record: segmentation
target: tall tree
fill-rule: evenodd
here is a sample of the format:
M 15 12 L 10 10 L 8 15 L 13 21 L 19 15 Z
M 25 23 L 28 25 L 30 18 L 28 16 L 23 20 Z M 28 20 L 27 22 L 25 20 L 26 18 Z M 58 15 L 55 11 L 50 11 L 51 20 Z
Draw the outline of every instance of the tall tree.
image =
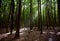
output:
M 54 0 L 54 21 L 53 25 L 54 23 L 53 27 L 54 25 L 53 29 L 56 29 L 54 28 L 56 25 L 56 3 L 55 2 L 57 1 Z
M 33 27 L 32 24 L 32 13 L 33 15 L 32 11 L 33 7 L 32 9 L 32 0 L 30 0 L 30 29 L 31 31 Z
M 38 30 L 41 31 L 41 35 L 42 33 L 42 20 L 41 9 L 41 0 L 38 0 Z
M 49 2 L 49 0 L 46 0 L 46 20 L 47 30 L 50 25 L 50 18 L 51 20 L 50 16 L 50 12 L 49 9 L 50 11 L 49 5 L 50 7 Z
M 7 21 L 7 25 L 6 32 L 8 32 L 8 29 L 10 24 L 8 23 L 10 23 L 10 19 L 11 11 L 11 5 L 9 5 L 9 9 L 10 7 L 8 16 Z
M 21 20 L 20 22 L 21 16 L 21 0 L 19 0 L 18 8 L 17 17 L 17 26 L 16 31 L 15 38 L 20 38 L 19 33 L 20 28 L 21 24 L 20 26 Z
M 24 0 L 23 4 L 24 8 L 23 6 L 23 12 L 22 10 L 23 14 L 23 28 L 25 25 L 25 20 L 24 22 L 25 18 L 24 20 L 25 14 L 25 0 Z
M 57 0 L 58 6 L 58 23 L 60 27 L 60 0 Z
M 38 30 L 40 30 L 40 12 L 39 7 L 40 9 L 39 5 L 40 7 L 39 2 L 39 0 L 37 0 L 38 4 Z
M 43 33 L 42 28 L 42 18 L 41 7 L 41 0 L 40 1 L 40 7 L 39 5 L 40 9 L 40 25 L 41 35 Z M 38 13 L 38 17 L 39 19 L 39 15 Z
M 11 19 L 10 30 L 10 31 L 12 35 L 13 25 L 13 21 L 14 9 L 14 0 L 11 0 Z

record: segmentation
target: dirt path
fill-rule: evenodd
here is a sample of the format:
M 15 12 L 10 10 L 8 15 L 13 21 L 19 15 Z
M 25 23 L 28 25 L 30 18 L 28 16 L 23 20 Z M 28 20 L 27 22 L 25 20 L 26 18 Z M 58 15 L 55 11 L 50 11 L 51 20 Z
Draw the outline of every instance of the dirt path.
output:
M 20 39 L 13 39 L 15 35 L 16 30 L 15 32 L 14 30 L 12 35 L 11 36 L 9 31 L 9 33 L 1 34 L 0 35 L 0 41 L 57 41 L 57 37 L 60 33 L 60 32 L 59 32 L 55 34 L 55 32 L 49 31 L 43 31 L 43 34 L 40 34 L 40 31 L 36 31 L 34 30 L 29 33 L 28 34 L 29 28 L 21 28 L 20 31 Z

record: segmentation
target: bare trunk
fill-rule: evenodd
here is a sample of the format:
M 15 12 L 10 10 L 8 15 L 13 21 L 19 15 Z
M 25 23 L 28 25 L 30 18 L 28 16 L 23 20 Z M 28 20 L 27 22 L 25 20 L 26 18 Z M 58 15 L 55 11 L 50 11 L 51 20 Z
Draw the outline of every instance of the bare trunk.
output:
M 38 30 L 41 31 L 41 35 L 42 33 L 42 20 L 41 9 L 41 0 L 38 0 Z
M 10 32 L 12 35 L 13 25 L 13 21 L 14 9 L 14 0 L 11 0 L 11 22 L 10 26 L 11 24 L 10 28 Z
M 57 0 L 58 4 L 58 23 L 60 27 L 60 0 Z
M 30 0 L 30 29 L 31 31 L 33 27 L 32 24 L 32 0 Z
M 16 31 L 15 38 L 20 38 L 19 34 L 19 30 L 21 25 L 20 26 L 21 21 L 20 23 L 21 15 L 21 0 L 19 0 L 18 12 L 17 19 L 17 26 Z

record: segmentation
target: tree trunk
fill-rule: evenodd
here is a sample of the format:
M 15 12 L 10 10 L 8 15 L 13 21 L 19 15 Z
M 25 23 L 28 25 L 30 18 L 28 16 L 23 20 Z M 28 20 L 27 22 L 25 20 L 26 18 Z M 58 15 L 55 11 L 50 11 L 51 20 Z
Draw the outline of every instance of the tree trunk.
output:
M 50 26 L 50 21 L 51 23 L 50 19 L 51 21 L 50 15 L 50 11 L 48 10 L 50 10 L 49 6 L 50 8 L 49 1 L 50 0 L 45 0 L 47 1 L 46 6 L 46 20 L 47 28 L 48 30 L 50 28 L 51 30 Z M 49 27 L 49 28 L 48 29 L 48 27 Z
M 30 0 L 30 29 L 31 31 L 33 27 L 32 24 L 32 0 Z
M 57 0 L 58 6 L 58 23 L 60 27 L 60 0 Z
M 41 0 L 38 0 L 38 30 L 41 31 L 41 35 L 42 33 L 42 20 L 41 9 Z
M 38 29 L 40 32 L 40 8 L 39 5 L 40 7 L 39 2 L 40 4 L 39 0 L 38 1 Z
M 53 27 L 54 25 L 53 29 L 56 29 L 54 28 L 56 25 L 56 5 L 55 0 L 54 1 L 54 23 Z
M 10 28 L 10 32 L 12 35 L 13 25 L 13 21 L 14 9 L 14 0 L 11 0 L 11 22 L 10 26 L 11 24 Z
M 19 4 L 18 9 L 17 21 L 17 26 L 16 31 L 15 38 L 20 38 L 19 34 L 19 30 L 21 25 L 20 26 L 21 21 L 20 23 L 21 15 L 21 0 L 19 0 L 19 2 L 18 6 Z

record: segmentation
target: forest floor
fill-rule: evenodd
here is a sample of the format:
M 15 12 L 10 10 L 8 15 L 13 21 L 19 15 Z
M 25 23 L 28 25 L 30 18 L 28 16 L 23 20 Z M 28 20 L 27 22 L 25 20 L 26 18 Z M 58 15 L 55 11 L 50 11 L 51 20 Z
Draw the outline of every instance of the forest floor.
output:
M 29 28 L 21 28 L 20 31 L 20 37 L 21 38 L 17 39 L 14 38 L 16 30 L 15 32 L 14 30 L 12 35 L 10 35 L 10 32 L 6 33 L 4 33 L 0 34 L 0 41 L 60 41 L 60 32 L 56 32 L 53 30 L 43 30 L 43 34 L 40 34 L 40 31 L 38 31 L 35 29 L 34 29 L 31 31 L 29 31 Z

